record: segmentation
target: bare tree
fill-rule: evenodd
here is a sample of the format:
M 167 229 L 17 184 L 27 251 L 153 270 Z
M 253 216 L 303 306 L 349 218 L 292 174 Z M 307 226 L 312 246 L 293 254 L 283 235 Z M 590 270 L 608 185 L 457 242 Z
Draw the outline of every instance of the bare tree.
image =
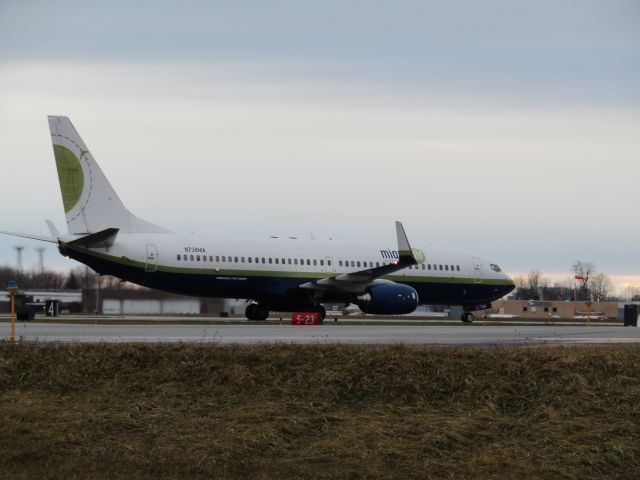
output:
M 534 292 L 538 293 L 540 287 L 541 275 L 540 271 L 536 270 L 531 270 L 527 276 L 527 286 Z
M 542 277 L 542 274 L 537 270 L 532 270 L 525 276 L 519 276 L 514 279 L 517 289 L 516 295 L 518 299 L 525 300 L 539 300 L 545 294 L 548 289 L 548 281 Z
M 623 301 L 628 301 L 626 302 L 635 301 L 640 301 L 640 285 L 627 285 L 622 291 L 622 297 Z
M 600 273 L 589 278 L 588 282 L 591 295 L 593 301 L 597 302 L 601 302 L 606 301 L 609 295 L 613 289 L 613 285 L 610 279 L 606 274 Z
M 582 299 L 587 301 L 588 297 L 588 284 L 590 276 L 595 273 L 595 267 L 592 262 L 588 262 L 576 261 L 572 267 L 572 269 L 574 272 L 574 278 L 581 283 Z

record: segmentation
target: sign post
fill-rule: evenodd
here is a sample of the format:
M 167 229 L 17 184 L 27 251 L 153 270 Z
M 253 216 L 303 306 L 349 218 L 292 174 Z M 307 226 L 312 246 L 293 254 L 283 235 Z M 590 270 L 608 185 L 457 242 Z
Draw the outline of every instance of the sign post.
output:
M 590 325 L 590 322 L 592 310 L 592 303 L 591 301 L 587 301 L 586 303 L 587 309 L 587 325 L 591 326 Z
M 15 296 L 17 289 L 17 285 L 16 281 L 12 280 L 13 281 L 9 281 L 7 289 L 8 289 L 10 295 L 11 309 L 11 341 L 15 343 Z

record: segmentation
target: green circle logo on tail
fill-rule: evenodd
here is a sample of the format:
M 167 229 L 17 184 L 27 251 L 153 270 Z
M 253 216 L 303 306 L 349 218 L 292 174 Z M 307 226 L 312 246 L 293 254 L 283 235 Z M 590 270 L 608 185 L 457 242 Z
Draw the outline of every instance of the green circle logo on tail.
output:
M 80 199 L 83 191 L 84 183 L 84 174 L 79 160 L 75 154 L 67 148 L 60 145 L 53 145 L 57 169 L 63 201 L 65 213 L 67 213 L 74 208 Z

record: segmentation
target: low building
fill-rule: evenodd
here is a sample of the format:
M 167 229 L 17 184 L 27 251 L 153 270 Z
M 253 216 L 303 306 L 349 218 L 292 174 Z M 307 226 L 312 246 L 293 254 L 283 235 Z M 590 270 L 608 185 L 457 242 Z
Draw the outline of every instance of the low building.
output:
M 575 316 L 574 314 L 574 302 L 568 301 L 549 301 L 527 300 L 499 300 L 492 303 L 492 309 L 484 312 L 518 316 L 522 318 L 538 319 L 543 318 L 554 318 L 569 319 L 578 316 L 583 317 L 589 315 L 613 320 L 618 319 L 619 302 L 591 302 L 579 301 L 575 303 Z
M 175 314 L 218 315 L 227 311 L 224 300 L 220 299 L 200 298 L 172 294 L 156 290 L 144 289 L 103 289 L 99 291 L 95 289 L 84 289 L 83 294 L 83 311 L 87 312 L 116 315 L 154 314 L 165 315 Z

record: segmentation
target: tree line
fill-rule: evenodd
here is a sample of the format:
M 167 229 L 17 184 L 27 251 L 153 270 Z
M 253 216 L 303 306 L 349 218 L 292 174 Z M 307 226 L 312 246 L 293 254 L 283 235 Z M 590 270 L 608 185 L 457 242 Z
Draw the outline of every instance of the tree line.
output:
M 532 270 L 528 274 L 515 277 L 514 282 L 517 288 L 515 295 L 516 299 L 524 300 L 573 301 L 575 292 L 576 300 L 600 302 L 607 301 L 640 301 L 640 286 L 631 285 L 626 287 L 619 292 L 615 291 L 614 286 L 610 278 L 604 273 L 595 274 L 595 268 L 591 266 L 590 271 L 584 276 L 589 279 L 576 281 L 573 277 L 569 277 L 565 280 L 553 283 L 538 270 Z

